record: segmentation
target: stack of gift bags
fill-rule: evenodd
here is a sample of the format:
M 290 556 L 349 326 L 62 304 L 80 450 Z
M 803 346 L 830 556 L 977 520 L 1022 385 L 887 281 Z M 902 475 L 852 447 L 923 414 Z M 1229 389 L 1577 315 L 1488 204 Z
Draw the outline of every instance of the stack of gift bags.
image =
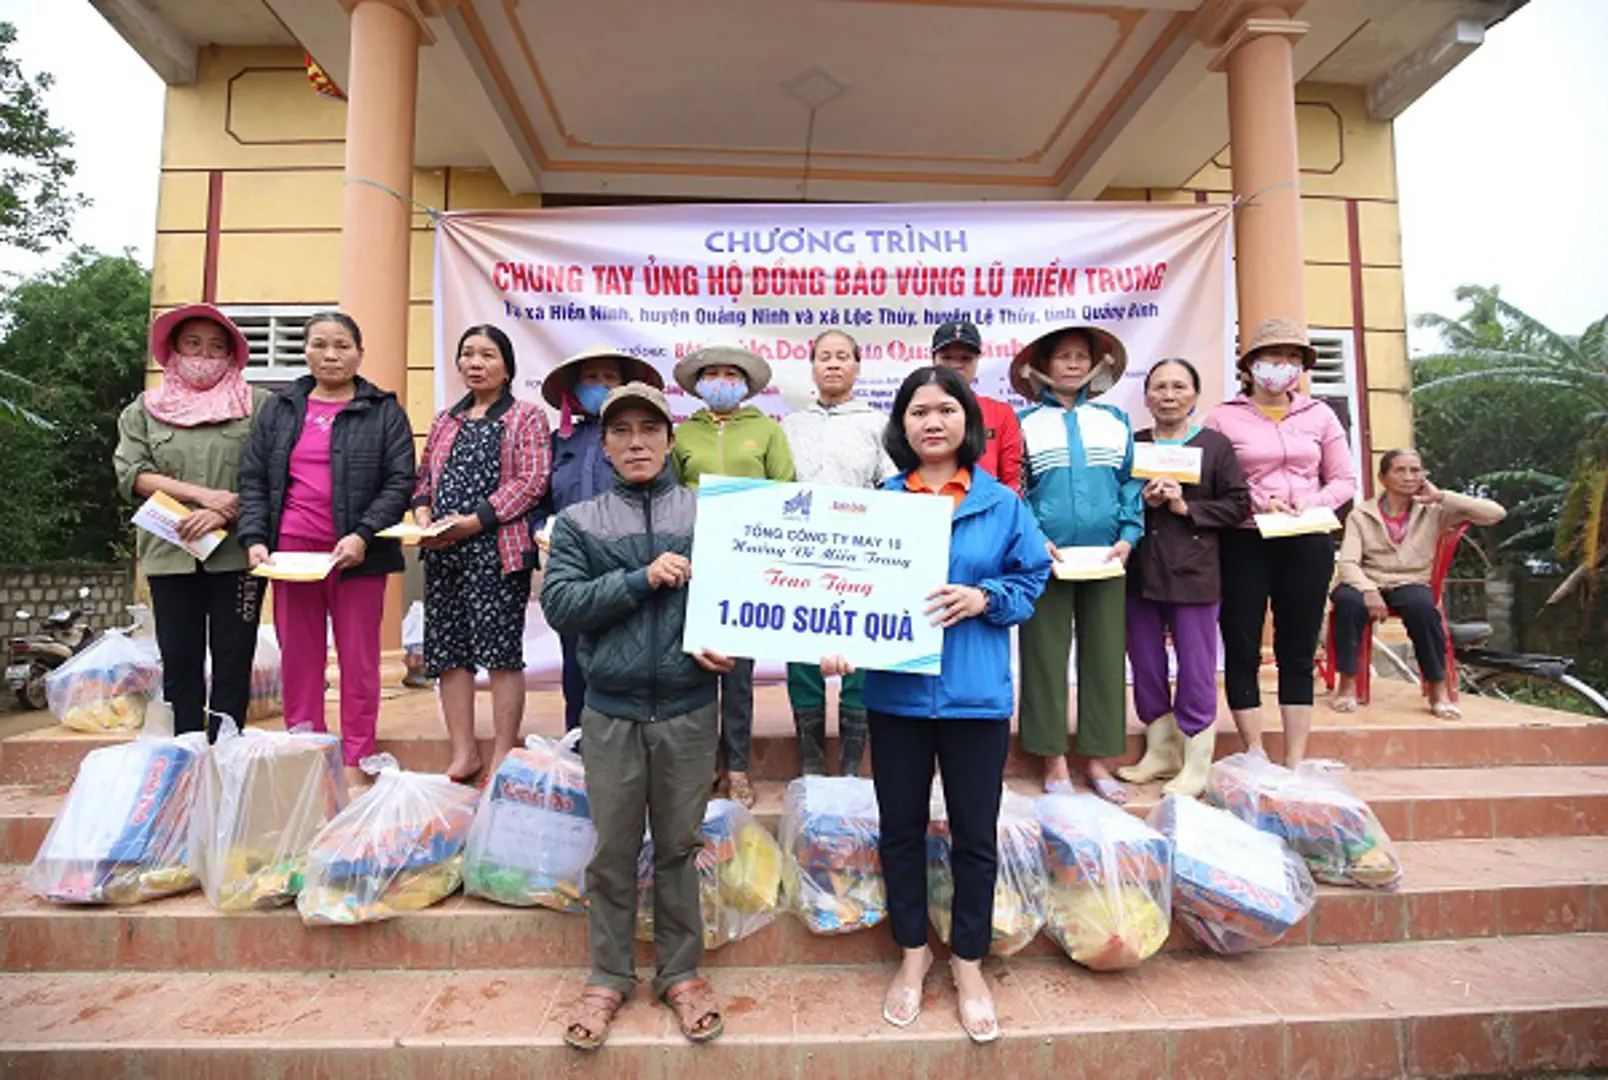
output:
M 712 949 L 747 938 L 772 923 L 777 910 L 782 869 L 782 853 L 776 841 L 748 809 L 730 799 L 713 799 L 708 802 L 702 826 L 703 845 L 695 859 L 698 879 L 705 948 Z M 650 836 L 644 840 L 638 866 L 639 897 L 636 937 L 643 942 L 653 941 L 654 883 L 654 847 Z
M 993 903 L 990 952 L 997 956 L 1011 956 L 1027 946 L 1044 927 L 1048 884 L 1039 822 L 1033 800 L 1008 790 L 1003 792 L 997 827 L 998 863 Z M 928 913 L 935 931 L 946 945 L 951 939 L 953 891 L 952 844 L 941 782 L 934 782 L 930 823 L 926 842 Z
M 878 851 L 880 833 L 877 801 L 871 780 L 857 778 L 809 776 L 789 782 L 778 838 L 784 855 L 783 886 L 786 903 L 817 934 L 840 934 L 871 928 L 886 917 L 886 897 Z
M 463 854 L 480 792 L 441 775 L 402 771 L 393 756 L 384 754 L 363 760 L 364 771 L 378 775 L 374 784 L 321 829 L 310 844 L 302 887 L 296 899 L 298 911 L 307 925 L 337 925 L 379 921 L 435 904 L 455 892 L 461 884 Z
M 584 912 L 584 873 L 596 846 L 596 833 L 591 820 L 584 768 L 576 749 L 581 732 L 578 728 L 557 741 L 533 735 L 507 755 L 494 774 L 476 813 L 464 853 L 463 877 L 466 894 L 516 906 L 543 906 L 566 912 Z

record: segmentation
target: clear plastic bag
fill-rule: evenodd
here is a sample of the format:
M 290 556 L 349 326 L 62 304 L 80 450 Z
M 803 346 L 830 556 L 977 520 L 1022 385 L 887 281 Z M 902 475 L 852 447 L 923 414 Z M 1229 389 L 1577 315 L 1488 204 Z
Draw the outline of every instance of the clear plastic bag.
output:
M 64 726 L 89 733 L 137 731 L 143 723 L 145 707 L 150 695 L 160 687 L 163 674 L 160 656 L 154 639 L 111 630 L 44 678 L 49 709 Z
M 385 920 L 405 912 L 421 910 L 450 896 L 462 883 L 462 855 L 480 792 L 442 775 L 403 771 L 390 754 L 364 759 L 364 770 L 379 773 L 373 786 L 323 827 L 309 847 L 303 886 L 296 905 L 305 925 L 344 925 Z
M 281 651 L 275 629 L 271 626 L 261 626 L 259 630 L 253 658 L 249 701 L 247 711 L 247 723 L 255 723 L 280 716 L 284 713 Z
M 408 666 L 422 666 L 422 659 L 425 630 L 425 606 L 422 600 L 415 600 L 404 615 L 401 628 L 401 641 Z
M 1044 928 L 1048 887 L 1039 823 L 1032 799 L 1008 790 L 1003 793 L 998 821 L 998 866 L 993 903 L 990 953 L 997 956 L 1011 956 L 1026 946 Z M 941 783 L 934 782 L 930 823 L 926 841 L 928 910 L 930 920 L 940 939 L 947 944 L 951 941 L 952 904 L 954 884 L 951 866 L 951 841 Z
M 197 884 L 186 859 L 193 808 L 207 752 L 206 736 L 198 733 L 174 738 L 145 737 L 88 752 L 79 767 L 77 776 L 25 878 L 25 887 L 39 898 L 62 903 L 133 904 L 185 891 Z
M 1281 838 L 1305 860 L 1314 878 L 1321 883 L 1391 889 L 1399 885 L 1403 871 L 1395 847 L 1368 805 L 1350 790 L 1332 765 L 1309 761 L 1294 772 L 1259 755 L 1239 753 L 1216 762 L 1211 768 L 1207 795 L 1211 802 L 1251 825 Z
M 191 846 L 191 866 L 209 901 L 221 911 L 277 906 L 294 899 L 300 887 L 308 846 L 323 826 L 347 805 L 339 738 L 332 735 L 249 730 L 240 733 L 226 720 L 208 758 L 197 802 Z
M 1254 828 L 1225 811 L 1170 794 L 1150 814 L 1148 823 L 1174 842 L 1174 902 L 1181 922 L 1199 941 L 1217 953 L 1239 953 L 1274 944 L 1311 912 L 1317 891 L 1304 862 L 1277 837 Z
M 464 892 L 511 906 L 539 905 L 566 912 L 582 912 L 585 908 L 584 874 L 596 846 L 582 762 L 575 748 L 581 732 L 577 729 L 558 741 L 529 735 L 524 748 L 512 750 L 496 771 L 476 812 L 464 854 Z
M 713 949 L 749 937 L 774 921 L 778 903 L 783 861 L 780 846 L 753 814 L 739 803 L 728 799 L 710 799 L 702 825 L 704 845 L 696 857 L 705 949 Z M 651 943 L 653 936 L 653 847 L 650 837 L 645 839 L 638 865 L 639 898 L 637 928 L 638 940 Z
M 875 926 L 886 917 L 886 895 L 878 851 L 880 834 L 878 806 L 872 781 L 858 778 L 809 776 L 793 780 L 788 785 L 780 828 L 780 844 L 784 853 L 783 886 L 785 901 L 815 934 L 846 933 Z
M 1075 961 L 1097 972 L 1135 967 L 1161 949 L 1171 929 L 1173 849 L 1168 839 L 1122 809 L 1089 794 L 1054 795 L 1035 800 L 1050 882 L 1045 933 Z

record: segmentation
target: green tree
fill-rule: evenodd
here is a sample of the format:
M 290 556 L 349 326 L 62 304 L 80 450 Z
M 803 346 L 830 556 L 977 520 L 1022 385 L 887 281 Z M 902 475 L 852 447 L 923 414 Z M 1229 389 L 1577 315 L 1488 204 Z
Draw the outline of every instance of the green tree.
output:
M 1439 330 L 1446 351 L 1413 361 L 1420 447 L 1443 481 L 1461 489 L 1484 489 L 1510 505 L 1510 519 L 1500 546 L 1520 557 L 1554 559 L 1572 571 L 1560 596 L 1583 584 L 1593 586 L 1608 545 L 1608 317 L 1597 321 L 1578 337 L 1560 334 L 1500 297 L 1498 288 L 1465 285 L 1456 294 L 1468 307 L 1459 319 L 1423 315 L 1417 324 Z
M 26 280 L 0 298 L 0 367 L 33 383 L 30 402 L 53 426 L 47 429 L 0 414 L 0 460 L 5 461 L 6 513 L 0 515 L 0 562 L 30 562 L 63 559 L 103 560 L 126 552 L 130 544 L 129 509 L 117 495 L 111 464 L 118 414 L 141 390 L 149 322 L 150 274 L 129 255 L 109 256 L 79 249 L 56 268 Z
M 16 39 L 15 26 L 0 21 L 0 161 L 6 162 L 0 170 L 0 243 L 38 253 L 68 238 L 72 217 L 89 200 L 68 190 L 77 167 L 69 153 L 74 142 L 68 132 L 51 124 L 44 96 L 54 82 L 48 73 L 28 77 L 10 51 Z

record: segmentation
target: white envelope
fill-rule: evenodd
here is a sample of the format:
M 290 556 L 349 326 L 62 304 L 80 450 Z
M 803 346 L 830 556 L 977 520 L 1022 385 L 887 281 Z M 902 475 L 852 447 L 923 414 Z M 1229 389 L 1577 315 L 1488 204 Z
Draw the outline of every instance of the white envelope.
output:
M 1255 523 L 1263 538 L 1276 538 L 1316 533 L 1332 532 L 1341 529 L 1341 524 L 1332 510 L 1326 507 L 1311 507 L 1298 514 L 1265 513 L 1253 515 Z
M 1198 484 L 1201 478 L 1203 455 L 1203 448 L 1179 445 L 1167 445 L 1145 442 L 1135 442 L 1132 475 L 1138 478 L 1169 478 L 1184 483 Z

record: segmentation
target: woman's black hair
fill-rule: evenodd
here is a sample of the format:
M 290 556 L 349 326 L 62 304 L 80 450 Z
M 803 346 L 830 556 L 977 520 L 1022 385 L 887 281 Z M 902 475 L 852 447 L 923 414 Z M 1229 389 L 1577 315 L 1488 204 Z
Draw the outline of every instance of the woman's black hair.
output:
M 897 467 L 906 473 L 919 467 L 920 458 L 909 442 L 905 432 L 905 416 L 915 392 L 923 386 L 934 385 L 961 404 L 965 417 L 965 435 L 957 451 L 957 461 L 961 467 L 971 469 L 982 456 L 985 448 L 985 429 L 977 399 L 967 383 L 952 369 L 944 366 L 924 366 L 911 371 L 897 391 L 883 438 L 884 447 Z
M 1145 375 L 1143 390 L 1148 392 L 1153 374 L 1164 365 L 1178 365 L 1185 369 L 1191 380 L 1193 388 L 1197 395 L 1201 392 L 1202 384 L 1200 374 L 1194 365 L 1187 359 L 1180 357 L 1168 357 L 1156 361 Z
M 363 346 L 361 329 L 355 320 L 349 315 L 339 310 L 326 310 L 317 312 L 308 317 L 304 324 L 304 333 L 310 330 L 312 326 L 322 322 L 333 322 L 343 327 L 352 337 L 354 342 L 360 350 Z
M 514 349 L 511 341 L 503 330 L 490 324 L 477 324 L 466 329 L 461 336 L 454 354 L 454 362 L 461 353 L 465 341 L 474 336 L 484 336 L 492 340 L 499 350 L 507 370 L 509 386 L 513 383 L 516 373 L 516 365 Z
M 1387 475 L 1394 461 L 1398 458 L 1405 455 L 1420 456 L 1416 450 L 1409 448 L 1396 448 L 1385 451 L 1380 460 L 1378 473 L 1381 478 Z
M 810 344 L 810 359 L 813 363 L 819 343 L 827 336 L 838 336 L 846 340 L 850 345 L 853 357 L 857 363 L 862 359 L 860 346 L 856 339 L 846 331 L 838 329 L 829 329 L 817 336 Z

